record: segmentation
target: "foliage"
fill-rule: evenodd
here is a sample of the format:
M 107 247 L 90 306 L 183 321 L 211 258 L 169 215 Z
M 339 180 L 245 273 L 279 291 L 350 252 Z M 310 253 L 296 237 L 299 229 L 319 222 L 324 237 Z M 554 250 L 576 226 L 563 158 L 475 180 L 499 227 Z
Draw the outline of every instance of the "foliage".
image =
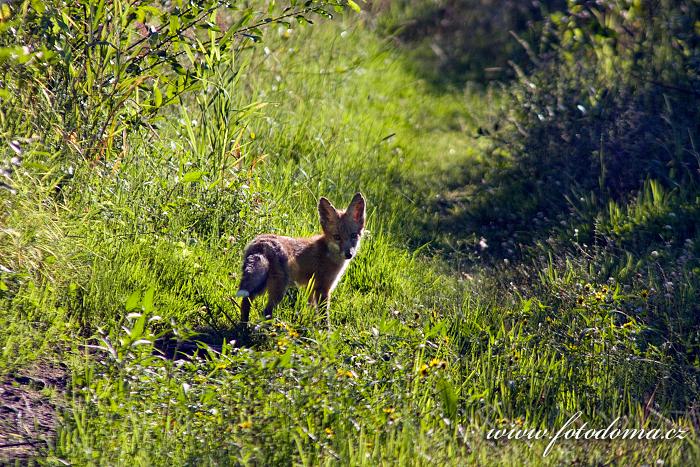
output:
M 516 67 L 518 81 L 508 88 L 500 118 L 479 130 L 491 143 L 489 164 L 470 178 L 452 220 L 454 228 L 479 232 L 460 247 L 465 258 L 489 258 L 502 285 L 513 283 L 526 296 L 533 296 L 558 310 L 575 308 L 572 299 L 562 302 L 573 276 L 590 283 L 607 284 L 610 278 L 633 295 L 647 294 L 646 305 L 614 306 L 614 313 L 622 313 L 643 326 L 630 351 L 655 347 L 659 361 L 668 362 L 667 376 L 675 383 L 659 385 L 642 377 L 638 382 L 680 408 L 687 408 L 698 385 L 696 371 L 698 326 L 693 320 L 699 288 L 697 245 L 700 219 L 697 210 L 700 159 L 695 145 L 698 138 L 698 43 L 696 29 L 700 11 L 695 2 L 663 2 L 655 6 L 646 2 L 605 1 L 601 2 L 570 1 L 566 10 L 551 15 L 553 29 L 542 43 L 548 46 L 533 58 L 535 69 L 530 73 Z M 531 273 L 543 269 L 564 283 L 554 287 Z M 567 312 L 567 323 L 575 323 L 577 319 Z M 587 320 L 596 315 L 586 310 Z
M 643 2 L 613 2 L 572 2 L 567 12 L 552 15 L 557 28 L 553 53 L 540 57 L 537 71 L 528 75 L 521 73 L 519 84 L 512 87 L 504 120 L 511 123 L 508 129 L 498 134 L 495 155 L 502 160 L 488 177 L 494 195 L 482 205 L 484 211 L 496 209 L 503 199 L 510 199 L 518 193 L 529 193 L 509 214 L 507 231 L 524 230 L 535 214 L 557 222 L 569 222 L 567 211 L 605 210 L 609 200 L 626 201 L 638 191 L 647 179 L 654 179 L 666 187 L 687 187 L 693 194 L 698 181 L 700 160 L 695 143 L 698 138 L 698 71 L 697 63 L 700 47 L 694 30 L 700 14 L 694 2 L 672 2 L 656 11 Z
M 530 67 L 528 56 L 538 49 L 536 42 L 540 39 L 542 30 L 549 28 L 548 14 L 562 9 L 567 2 L 560 0 L 537 1 L 489 0 L 447 0 L 429 1 L 404 0 L 397 2 L 378 2 L 376 9 L 382 12 L 378 19 L 380 32 L 394 37 L 411 52 L 417 70 L 430 81 L 440 85 L 451 84 L 462 85 L 466 82 L 477 82 L 484 83 L 495 80 L 505 81 L 516 77 L 509 63 L 515 63 L 522 67 Z
M 193 88 L 149 114 L 145 106 L 154 99 L 153 86 L 135 91 L 144 121 L 97 150 L 88 139 L 76 140 L 80 149 L 93 151 L 86 162 L 42 124 L 49 107 L 25 107 L 22 121 L 7 109 L 4 122 L 14 122 L 2 162 L 8 189 L 0 188 L 0 374 L 6 375 L 42 359 L 64 361 L 71 379 L 56 437 L 38 454 L 50 464 L 379 464 L 690 463 L 699 454 L 692 401 L 697 399 L 697 337 L 692 313 L 697 294 L 693 190 L 669 187 L 662 180 L 638 185 L 632 197 L 587 197 L 591 209 L 573 213 L 577 222 L 551 229 L 552 210 L 537 217 L 541 231 L 522 242 L 520 260 L 483 270 L 463 270 L 462 247 L 474 249 L 484 231 L 458 219 L 459 235 L 449 236 L 450 215 L 460 211 L 445 201 L 443 211 L 428 211 L 437 198 L 453 202 L 466 189 L 476 207 L 496 191 L 479 191 L 481 180 L 464 188 L 459 178 L 497 175 L 491 163 L 517 162 L 519 146 L 492 131 L 491 138 L 470 136 L 498 119 L 489 108 L 511 101 L 493 90 L 436 95 L 415 76 L 401 51 L 391 50 L 368 28 L 365 14 L 299 29 L 277 24 L 259 48 L 249 39 L 235 38 L 214 66 L 182 62 L 193 77 Z M 269 323 L 254 309 L 252 328 L 235 325 L 239 312 L 233 299 L 244 244 L 261 232 L 306 235 L 318 231 L 317 196 L 325 195 L 339 205 L 359 188 L 368 199 L 368 234 L 332 298 L 330 334 L 304 299 L 304 289 L 289 292 Z M 546 443 L 486 440 L 484 434 L 494 427 L 559 427 L 580 410 L 589 424 L 604 427 L 618 416 L 629 426 L 675 426 L 693 431 L 686 441 L 672 443 L 560 443 L 546 459 L 541 457 Z M 518 212 L 520 205 L 539 199 L 518 192 L 499 206 Z M 478 248 L 481 259 L 500 247 L 490 232 Z M 426 253 L 458 245 L 450 251 L 454 265 Z M 150 79 L 179 79 L 169 63 Z M 688 236 L 681 248 L 653 243 L 660 234 L 666 243 Z M 40 131 L 46 140 L 19 139 Z M 423 245 L 437 234 L 448 242 Z M 494 151 L 497 136 L 509 143 Z M 19 64 L 2 70 L 15 77 Z M 70 177 L 54 177 L 72 165 Z
M 223 63 L 233 63 L 234 52 L 262 39 L 262 27 L 279 24 L 290 27 L 293 20 L 307 24 L 311 14 L 331 15 L 325 10 L 341 4 L 330 2 L 308 1 L 302 5 L 292 2 L 283 10 L 271 2 L 267 11 L 218 0 L 178 1 L 168 5 L 152 0 L 129 2 L 110 2 L 87 0 L 42 2 L 26 0 L 3 5 L 3 20 L 0 24 L 0 59 L 3 66 L 2 88 L 3 137 L 14 141 L 18 149 L 26 142 L 42 141 L 44 152 L 65 152 L 64 147 L 88 160 L 103 158 L 108 150 L 125 151 L 126 135 L 143 127 L 152 128 L 154 116 L 165 106 L 179 101 L 185 92 L 206 88 L 206 79 L 210 70 Z M 27 121 L 33 124 L 29 129 L 21 126 Z

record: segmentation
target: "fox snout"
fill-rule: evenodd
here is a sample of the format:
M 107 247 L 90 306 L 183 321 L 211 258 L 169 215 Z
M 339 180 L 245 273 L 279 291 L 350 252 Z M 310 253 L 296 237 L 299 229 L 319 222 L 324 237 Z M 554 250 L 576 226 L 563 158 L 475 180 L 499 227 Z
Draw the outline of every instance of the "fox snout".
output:
M 350 259 L 351 259 L 355 256 L 357 252 L 358 246 L 357 244 L 352 244 L 343 248 L 344 257 L 349 260 Z
M 354 237 L 351 244 L 351 240 L 344 241 L 337 238 L 333 241 L 329 241 L 329 246 L 331 250 L 340 257 L 343 257 L 348 260 L 353 258 L 356 255 L 359 241 L 355 241 Z

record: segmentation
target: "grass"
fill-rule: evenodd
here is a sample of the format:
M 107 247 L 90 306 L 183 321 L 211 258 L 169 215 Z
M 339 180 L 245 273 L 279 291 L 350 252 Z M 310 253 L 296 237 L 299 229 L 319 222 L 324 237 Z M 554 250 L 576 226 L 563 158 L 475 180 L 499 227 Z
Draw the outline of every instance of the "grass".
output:
M 458 187 L 454 169 L 484 164 L 486 140 L 474 138 L 479 125 L 493 117 L 490 107 L 501 97 L 475 91 L 437 95 L 413 75 L 404 59 L 358 20 L 343 18 L 309 28 L 272 30 L 263 46 L 241 51 L 232 67 L 211 70 L 207 92 L 190 94 L 161 118 L 156 132 L 138 131 L 101 161 L 55 166 L 51 155 L 30 148 L 12 178 L 18 194 L 1 191 L 0 242 L 3 272 L 0 370 L 8 376 L 38 361 L 65 361 L 70 375 L 57 435 L 40 454 L 45 463 L 166 465 L 171 464 L 391 464 L 612 463 L 616 464 L 687 463 L 699 455 L 691 411 L 678 408 L 694 395 L 693 376 L 647 335 L 656 331 L 633 310 L 654 313 L 647 289 L 599 279 L 588 256 L 545 258 L 530 272 L 533 286 L 507 285 L 508 273 L 474 268 L 463 274 L 422 247 L 431 236 L 424 209 L 435 197 Z M 343 206 L 357 189 L 368 197 L 368 235 L 333 297 L 330 335 L 305 303 L 303 290 L 289 293 L 270 322 L 263 322 L 258 303 L 248 337 L 234 325 L 238 311 L 230 298 L 235 294 L 243 246 L 260 232 L 305 236 L 319 230 L 315 204 L 322 195 Z M 579 410 L 590 427 L 604 428 L 618 416 L 626 427 L 682 427 L 692 433 L 684 441 L 561 441 L 543 458 L 547 441 L 492 441 L 484 436 L 491 428 L 558 428 Z M 673 198 L 643 194 L 638 208 L 611 207 L 606 230 L 623 232 L 659 213 Z M 193 357 L 172 360 L 157 352 L 167 342 L 192 352 L 196 340 L 207 341 Z M 479 232 L 464 233 L 473 245 Z

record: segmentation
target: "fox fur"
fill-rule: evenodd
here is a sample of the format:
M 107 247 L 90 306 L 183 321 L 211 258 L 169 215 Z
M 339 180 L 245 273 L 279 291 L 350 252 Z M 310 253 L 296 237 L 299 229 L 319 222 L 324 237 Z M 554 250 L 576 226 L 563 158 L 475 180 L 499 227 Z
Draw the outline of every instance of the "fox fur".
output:
M 266 291 L 268 295 L 268 300 L 264 312 L 265 319 L 270 319 L 274 308 L 282 299 L 291 281 L 303 287 L 313 280 L 313 286 L 310 301 L 314 306 L 323 305 L 328 313 L 331 294 L 337 285 L 350 261 L 357 253 L 364 230 L 366 206 L 364 197 L 358 192 L 354 196 L 346 210 L 338 210 L 324 197 L 320 198 L 318 206 L 322 234 L 306 238 L 297 238 L 268 234 L 257 236 L 245 249 L 241 280 L 237 296 L 243 297 L 241 305 L 241 323 L 248 323 L 252 300 Z

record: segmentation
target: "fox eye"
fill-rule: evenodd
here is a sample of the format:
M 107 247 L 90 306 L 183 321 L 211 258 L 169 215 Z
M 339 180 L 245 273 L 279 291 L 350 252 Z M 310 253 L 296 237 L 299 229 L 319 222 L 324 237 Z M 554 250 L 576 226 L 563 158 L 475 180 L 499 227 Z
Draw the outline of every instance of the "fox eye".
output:
M 339 242 L 341 239 L 340 235 L 336 234 L 335 236 L 334 234 L 334 239 Z
M 350 236 L 354 239 L 357 239 L 359 235 L 356 233 L 354 233 Z

